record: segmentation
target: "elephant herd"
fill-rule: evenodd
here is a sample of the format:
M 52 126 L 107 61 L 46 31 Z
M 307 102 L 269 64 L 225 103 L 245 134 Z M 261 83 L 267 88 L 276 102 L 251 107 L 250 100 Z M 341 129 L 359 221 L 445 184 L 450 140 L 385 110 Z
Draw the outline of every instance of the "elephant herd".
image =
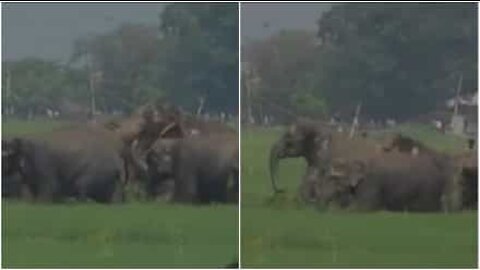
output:
M 76 124 L 62 127 L 41 135 L 3 138 L 2 143 L 2 197 L 16 197 L 37 202 L 93 201 L 101 203 L 123 202 L 131 194 L 134 198 L 151 200 L 162 199 L 175 202 L 192 203 L 236 203 L 238 198 L 238 136 L 236 130 L 223 123 L 204 120 L 184 113 L 174 106 L 161 102 L 145 104 L 125 119 L 112 119 L 98 123 Z
M 300 185 L 300 199 L 323 207 L 349 209 L 364 211 L 384 210 L 395 211 L 456 211 L 464 209 L 476 209 L 478 177 L 477 156 L 472 139 L 469 143 L 469 149 L 458 155 L 449 155 L 435 151 L 415 140 L 399 134 L 394 135 L 385 140 L 372 139 L 365 133 L 361 136 L 351 138 L 347 135 L 337 132 L 331 127 L 307 120 L 296 120 L 272 146 L 270 154 L 270 170 L 273 190 L 277 193 L 284 191 L 278 187 L 278 167 L 280 159 L 302 157 L 306 160 L 307 168 Z

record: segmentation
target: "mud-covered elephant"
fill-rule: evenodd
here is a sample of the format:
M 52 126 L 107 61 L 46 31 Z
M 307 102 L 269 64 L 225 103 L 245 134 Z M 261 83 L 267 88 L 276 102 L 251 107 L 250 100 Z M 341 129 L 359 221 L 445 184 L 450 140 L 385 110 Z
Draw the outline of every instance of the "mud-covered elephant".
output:
M 174 182 L 173 163 L 173 149 L 179 141 L 179 138 L 159 138 L 148 151 L 145 158 L 145 165 L 147 169 L 148 177 L 146 181 L 145 188 L 146 194 L 149 199 L 153 199 L 158 197 L 162 197 L 170 200 L 173 193 Z
M 440 168 L 436 160 L 427 155 L 420 155 L 413 157 L 409 154 L 398 152 L 379 153 L 372 159 L 358 160 L 335 158 L 331 160 L 329 169 L 318 186 L 319 202 L 324 205 L 333 204 L 343 207 L 351 207 L 362 210 L 418 211 L 456 210 L 453 194 L 454 190 L 450 172 L 448 172 L 447 167 Z
M 189 137 L 174 140 L 158 139 L 147 156 L 151 173 L 158 176 L 150 178 L 150 187 L 151 191 L 156 192 L 158 187 L 163 183 L 172 179 L 174 183 L 173 200 L 179 202 L 199 203 L 222 202 L 236 201 L 238 197 L 238 136 L 229 134 L 213 134 L 209 135 Z
M 158 138 L 156 143 L 150 148 L 155 151 L 145 150 L 137 151 L 137 163 L 147 172 L 146 185 L 145 185 L 147 197 L 152 198 L 159 196 L 165 197 L 165 191 L 171 189 L 174 181 L 173 176 L 167 172 L 172 165 L 172 148 L 180 138 L 196 138 L 215 135 L 216 136 L 236 136 L 236 131 L 227 125 L 219 122 L 203 120 L 191 115 L 182 114 L 180 120 L 180 128 L 183 133 L 176 136 L 162 136 Z
M 113 131 L 122 142 L 123 146 L 121 150 L 121 154 L 124 164 L 128 185 L 133 187 L 137 197 L 141 195 L 143 182 L 148 176 L 147 168 L 144 161 L 144 156 L 146 152 L 159 137 L 168 138 L 178 138 L 184 136 L 184 132 L 181 121 L 182 121 L 181 112 L 175 107 L 167 103 L 161 102 L 152 102 L 138 108 L 132 115 L 125 119 L 118 121 L 103 123 L 103 126 Z
M 277 186 L 278 170 L 278 166 L 280 159 L 289 158 L 303 157 L 307 164 L 307 172 L 302 181 L 302 185 L 312 182 L 310 180 L 316 177 L 312 176 L 317 173 L 318 164 L 322 163 L 323 156 L 322 147 L 328 131 L 322 130 L 322 127 L 316 123 L 311 121 L 300 119 L 293 124 L 287 127 L 287 129 L 284 133 L 272 146 L 270 152 L 270 172 L 272 188 L 276 193 L 284 191 Z
M 80 200 L 92 200 L 98 202 L 105 203 L 123 200 L 123 186 L 125 178 L 120 152 L 121 143 L 112 132 L 105 129 L 85 126 L 76 126 L 63 128 L 56 130 L 37 138 L 14 138 L 4 143 L 2 151 L 2 158 L 7 162 L 6 167 L 2 168 L 2 176 L 10 176 L 16 173 L 20 175 L 22 183 L 27 187 L 30 196 L 34 201 L 51 202 L 60 202 L 72 198 Z
M 476 149 L 470 149 L 467 152 L 456 155 L 452 157 L 458 176 L 458 183 L 460 187 L 461 191 L 461 196 L 462 208 L 467 209 L 477 209 L 478 203 L 478 158 Z
M 9 139 L 6 138 L 2 140 L 2 198 L 16 198 L 21 197 L 23 185 L 22 186 L 21 176 L 19 173 L 19 166 L 20 164 L 18 155 L 15 154 L 14 149 L 11 144 L 13 142 L 11 138 Z
M 316 199 L 316 185 L 328 167 L 328 163 L 330 159 L 330 153 L 326 148 L 329 141 L 332 136 L 346 139 L 347 145 L 337 151 L 342 152 L 342 155 L 347 155 L 352 157 L 359 156 L 365 157 L 371 155 L 375 152 L 380 151 L 380 147 L 373 140 L 363 137 L 357 137 L 350 139 L 344 134 L 338 132 L 332 127 L 322 123 L 303 119 L 299 119 L 294 123 L 288 126 L 286 130 L 278 140 L 272 146 L 270 152 L 270 171 L 272 186 L 275 193 L 284 191 L 277 186 L 278 170 L 278 164 L 281 159 L 301 157 L 305 159 L 307 167 L 300 184 L 300 195 L 303 200 L 312 201 Z

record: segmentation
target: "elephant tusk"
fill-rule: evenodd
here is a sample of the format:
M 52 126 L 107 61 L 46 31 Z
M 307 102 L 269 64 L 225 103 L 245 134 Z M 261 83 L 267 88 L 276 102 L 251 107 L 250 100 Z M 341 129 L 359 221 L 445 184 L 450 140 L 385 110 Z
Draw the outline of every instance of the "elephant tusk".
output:
M 173 122 L 168 125 L 160 132 L 159 137 L 163 137 L 166 133 L 172 129 L 176 124 L 177 123 Z

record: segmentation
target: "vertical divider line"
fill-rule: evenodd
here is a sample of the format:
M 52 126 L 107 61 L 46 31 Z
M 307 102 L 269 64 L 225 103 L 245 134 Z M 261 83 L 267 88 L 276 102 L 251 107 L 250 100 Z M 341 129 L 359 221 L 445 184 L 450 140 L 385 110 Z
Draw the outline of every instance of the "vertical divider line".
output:
M 241 38 L 241 2 L 239 1 L 237 2 L 238 14 L 238 118 L 238 164 L 238 182 L 239 180 L 238 187 L 238 266 L 241 270 L 242 267 L 241 252 L 241 207 L 242 181 L 241 152 L 241 139 L 242 135 L 241 128 L 241 83 Z

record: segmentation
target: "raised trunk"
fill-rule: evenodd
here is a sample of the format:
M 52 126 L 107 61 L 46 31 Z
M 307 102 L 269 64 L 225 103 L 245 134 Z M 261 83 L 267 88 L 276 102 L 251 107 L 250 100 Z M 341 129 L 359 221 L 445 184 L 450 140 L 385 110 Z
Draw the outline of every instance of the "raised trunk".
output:
M 275 193 L 279 193 L 283 192 L 283 190 L 278 188 L 276 184 L 277 183 L 278 175 L 278 165 L 280 158 L 279 154 L 280 152 L 280 144 L 277 142 L 276 144 L 272 146 L 270 154 L 270 172 L 272 187 Z

